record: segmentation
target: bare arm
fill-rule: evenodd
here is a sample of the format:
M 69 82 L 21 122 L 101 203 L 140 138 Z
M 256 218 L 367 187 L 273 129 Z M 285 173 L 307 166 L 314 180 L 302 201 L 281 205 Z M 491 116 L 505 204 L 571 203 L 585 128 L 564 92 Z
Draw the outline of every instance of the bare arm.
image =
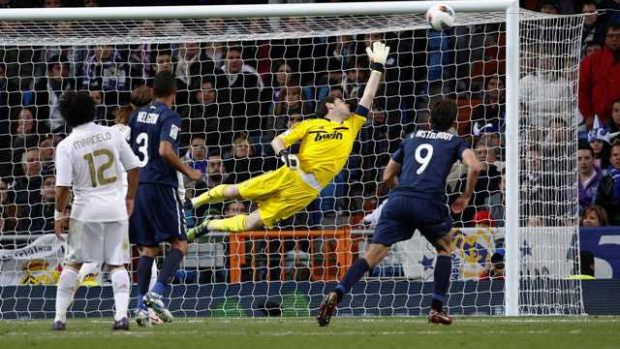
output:
M 70 191 L 70 187 L 64 186 L 55 186 L 55 206 L 54 229 L 55 235 L 59 238 L 57 239 L 63 240 L 62 233 L 64 233 L 65 227 L 67 223 L 67 217 L 64 216 L 64 211 L 66 208 L 69 200 L 71 189 Z
M 382 72 L 374 70 L 372 70 L 370 76 L 368 80 L 362 97 L 359 102 L 359 106 L 360 105 L 367 109 L 370 109 L 374 100 L 378 87 L 381 81 L 382 76 Z
M 165 141 L 161 141 L 158 150 L 159 154 L 169 166 L 180 172 L 192 180 L 198 180 L 202 177 L 202 173 L 198 170 L 193 169 L 187 165 L 183 163 L 174 150 L 171 142 Z
M 56 211 L 59 212 L 64 212 L 67 206 L 71 190 L 70 187 L 62 186 L 56 186 L 55 191 L 55 203 Z
M 469 199 L 472 196 L 477 182 L 478 176 L 481 171 L 481 165 L 476 157 L 474 152 L 470 149 L 466 149 L 462 154 L 462 159 L 464 164 L 468 167 L 467 176 L 466 186 L 465 191 L 462 196 Z
M 383 176 L 383 182 L 387 184 L 390 188 L 396 187 L 398 184 L 398 178 L 397 176 L 400 171 L 401 167 L 401 164 L 391 159 L 390 159 L 384 171 Z

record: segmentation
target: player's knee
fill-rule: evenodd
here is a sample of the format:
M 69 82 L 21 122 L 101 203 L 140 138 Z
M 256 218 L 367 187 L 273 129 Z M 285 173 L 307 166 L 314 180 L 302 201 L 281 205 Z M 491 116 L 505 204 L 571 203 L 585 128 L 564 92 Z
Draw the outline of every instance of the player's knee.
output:
M 141 247 L 139 250 L 140 255 L 149 257 L 154 258 L 158 256 L 160 251 L 159 247 L 148 247 L 144 246 L 146 247 Z
M 175 249 L 178 250 L 183 253 L 184 256 L 187 252 L 188 248 L 188 243 L 186 240 L 182 240 L 176 239 L 170 243 L 171 249 Z
M 452 241 L 451 236 L 447 235 L 446 235 L 433 243 L 438 254 L 441 255 L 446 255 L 448 256 L 452 254 L 453 250 Z
M 381 262 L 389 253 L 390 247 L 382 245 L 376 244 L 371 244 L 368 252 L 365 258 L 370 268 L 372 268 Z
M 229 185 L 225 190 L 225 197 L 232 199 L 241 199 L 241 195 L 240 194 L 238 185 Z

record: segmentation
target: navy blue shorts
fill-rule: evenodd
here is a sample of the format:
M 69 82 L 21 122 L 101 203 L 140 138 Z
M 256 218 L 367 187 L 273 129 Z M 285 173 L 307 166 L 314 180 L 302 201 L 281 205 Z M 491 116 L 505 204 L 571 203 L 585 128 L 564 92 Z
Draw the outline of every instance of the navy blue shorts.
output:
M 177 192 L 177 188 L 163 185 L 145 183 L 139 185 L 137 191 L 135 199 L 134 211 L 129 221 L 129 232 L 130 242 L 139 246 L 157 246 L 161 243 L 176 238 L 183 240 L 187 240 L 183 207 Z
M 445 203 L 441 201 L 398 195 L 396 196 L 390 196 L 389 200 L 384 207 L 380 217 L 373 236 L 372 243 L 388 246 L 398 242 L 410 239 L 413 235 L 416 229 L 431 243 L 436 241 L 451 231 L 452 227 L 452 221 L 447 207 Z

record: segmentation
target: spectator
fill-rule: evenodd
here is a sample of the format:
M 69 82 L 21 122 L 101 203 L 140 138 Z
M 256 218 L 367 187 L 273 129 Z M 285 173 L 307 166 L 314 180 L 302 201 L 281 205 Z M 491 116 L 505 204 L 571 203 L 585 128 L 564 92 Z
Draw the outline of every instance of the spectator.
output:
M 104 92 L 104 104 L 111 104 L 116 105 L 125 103 L 119 103 L 119 101 L 127 101 L 129 96 L 124 97 L 124 91 L 128 91 L 131 87 L 129 83 L 128 65 L 124 61 L 120 53 L 111 45 L 100 45 L 95 46 L 93 52 L 88 58 L 84 67 L 83 79 L 83 88 L 90 90 L 100 90 Z
M 367 118 L 366 122 L 362 127 L 360 132 L 361 154 L 363 154 L 361 166 L 363 173 L 362 182 L 367 183 L 381 182 L 382 169 L 386 166 L 390 158 L 391 151 L 390 146 L 390 142 L 388 134 L 388 127 L 386 123 L 387 116 L 382 107 L 375 103 L 372 107 Z
M 41 137 L 38 145 L 40 152 L 40 158 L 42 173 L 50 174 L 54 174 L 54 163 L 55 147 L 60 140 L 60 137 L 49 134 L 43 137 Z
M 251 66 L 244 64 L 242 57 L 242 49 L 239 47 L 229 47 L 226 54 L 226 59 L 222 69 L 228 81 L 228 86 L 230 90 L 230 100 L 232 104 L 232 114 L 235 118 L 233 122 L 233 130 L 237 131 L 254 130 L 258 130 L 260 125 L 259 108 L 259 97 L 263 87 L 262 81 L 255 70 Z
M 468 133 L 478 138 L 482 132 L 500 132 L 504 130 L 505 124 L 505 90 L 503 81 L 498 75 L 487 77 L 484 83 L 484 90 L 483 103 L 478 105 L 473 109 Z
M 481 280 L 492 279 L 498 279 L 503 280 L 505 276 L 505 263 L 504 259 L 505 251 L 503 248 L 498 248 L 492 256 L 491 256 L 489 269 L 481 274 L 480 277 Z
M 602 173 L 594 164 L 594 154 L 591 147 L 585 145 L 580 145 L 578 152 L 578 169 L 579 179 L 578 183 L 579 195 L 579 210 L 582 214 L 586 208 L 594 203 L 594 201 L 600 181 L 602 177 Z
M 588 44 L 593 43 L 601 45 L 604 43 L 605 29 L 602 23 L 598 21 L 597 6 L 595 2 L 591 1 L 585 1 L 582 6 L 582 13 L 585 14 L 581 40 L 582 46 L 582 58 L 586 56 Z
M 236 200 L 227 204 L 224 211 L 224 215 L 226 218 L 231 217 L 242 214 L 246 214 L 248 213 L 248 209 L 244 203 Z
M 256 156 L 256 150 L 247 134 L 241 133 L 233 140 L 233 148 L 231 157 L 224 162 L 226 172 L 230 174 L 226 180 L 226 184 L 232 184 L 239 183 L 257 175 L 267 170 L 264 166 L 263 162 L 260 156 Z M 276 168 L 269 166 L 269 170 Z
M 593 128 L 588 133 L 588 141 L 594 152 L 595 164 L 599 169 L 606 169 L 609 165 L 609 157 L 611 140 L 619 134 L 617 133 L 609 133 L 609 130 L 600 123 L 598 117 L 595 117 Z
M 461 221 L 468 226 L 472 225 L 474 215 L 477 209 L 484 207 L 488 197 L 499 190 L 499 184 L 501 179 L 501 175 L 496 166 L 489 162 L 489 150 L 486 143 L 478 141 L 474 147 L 474 151 L 481 164 L 481 171 L 478 178 L 472 199 L 470 201 L 470 206 L 465 209 L 461 214 L 455 217 L 456 220 Z M 449 196 L 449 201 L 452 202 L 465 190 L 466 175 L 462 175 L 455 187 L 455 191 Z
M 14 182 L 13 188 L 15 192 L 15 203 L 17 204 L 19 221 L 17 225 L 21 228 L 28 228 L 30 224 L 31 210 L 34 204 L 41 202 L 41 191 L 42 183 L 41 174 L 40 151 L 38 148 L 30 148 L 22 154 L 22 175 L 17 177 Z
M 40 79 L 34 86 L 34 102 L 37 108 L 37 117 L 39 121 L 43 121 L 50 130 L 55 131 L 63 129 L 64 125 L 58 108 L 60 96 L 66 91 L 77 89 L 77 83 L 75 79 L 69 77 L 70 66 L 68 60 L 63 56 L 53 56 L 47 63 L 47 76 Z
M 205 175 L 207 171 L 207 148 L 204 136 L 200 135 L 195 135 L 191 141 L 190 148 L 184 157 L 188 160 L 190 167 L 200 170 Z
M 583 60 L 580 67 L 579 92 L 579 109 L 585 120 L 588 129 L 592 128 L 594 121 L 594 116 L 598 115 L 603 123 L 607 123 L 611 115 L 612 105 L 615 100 L 620 99 L 620 90 L 617 86 L 620 79 L 620 64 L 618 64 L 620 48 L 620 24 L 613 24 L 607 30 L 605 44 L 601 51 L 594 53 Z
M 38 140 L 38 133 L 43 132 L 43 129 L 38 130 L 36 118 L 34 118 L 32 109 L 22 107 L 14 110 L 17 115 L 17 122 L 13 123 L 12 128 L 10 146 L 13 152 L 10 158 L 12 166 L 13 165 L 20 163 L 22 154 L 27 148 L 35 146 Z M 10 175 L 14 173 L 10 170 L 10 166 L 6 166 L 9 168 L 4 169 L 5 175 Z
M 596 205 L 592 205 L 585 208 L 582 213 L 581 226 L 586 227 L 595 227 L 608 226 L 609 224 L 608 216 L 604 208 L 600 206 Z
M 267 120 L 265 127 L 266 130 L 270 131 L 268 138 L 264 141 L 270 141 L 275 135 L 285 131 L 290 115 L 297 114 L 304 116 L 310 115 L 311 111 L 309 105 L 303 99 L 302 95 L 303 93 L 302 88 L 296 85 L 291 85 L 280 88 L 280 100 L 276 105 L 273 111 L 273 116 Z
M 0 234 L 14 233 L 16 229 L 17 223 L 17 208 L 14 202 L 14 192 L 9 189 L 9 183 L 4 179 L 0 179 Z
M 620 98 L 613 103 L 612 108 L 611 120 L 609 121 L 608 126 L 609 132 L 612 133 L 620 132 Z
M 487 228 L 487 229 L 492 227 L 496 225 L 495 224 L 494 217 L 491 216 L 491 212 L 485 209 L 481 209 L 476 211 L 473 218 L 474 224 L 476 228 Z
M 206 136 L 207 145 L 210 147 L 218 146 L 222 144 L 229 144 L 232 140 L 232 118 L 230 115 L 230 105 L 224 101 L 220 99 L 218 89 L 215 88 L 215 81 L 211 79 L 196 79 L 195 84 L 192 90 L 191 102 L 189 106 L 182 111 L 183 118 L 182 123 L 182 145 L 188 144 L 188 140 L 191 135 L 200 134 Z
M 55 177 L 53 172 L 44 176 L 41 194 L 41 201 L 35 204 L 31 207 L 29 220 L 21 220 L 20 223 L 19 231 L 28 231 L 31 233 L 52 233 L 54 225 L 55 197 Z
M 208 157 L 207 166 L 206 186 L 207 190 L 213 188 L 225 182 L 228 176 L 224 167 L 221 156 L 218 154 L 213 154 Z
M 585 49 L 584 56 L 583 58 L 587 57 L 597 52 L 602 50 L 602 45 L 596 42 L 589 42 L 585 44 Z
M 540 56 L 537 62 L 539 66 L 532 73 L 525 76 L 521 79 L 519 95 L 520 101 L 527 113 L 527 123 L 532 126 L 545 127 L 548 125 L 551 119 L 564 111 L 567 100 L 572 100 L 573 94 L 571 84 L 561 76 L 555 61 L 556 57 L 546 53 Z
M 355 100 L 360 99 L 362 95 L 365 87 L 365 83 L 368 79 L 368 64 L 367 60 L 360 58 L 352 63 L 347 70 L 345 75 L 343 78 L 341 85 L 344 91 L 345 97 L 347 99 L 351 99 Z
M 620 143 L 615 143 L 611 148 L 610 165 L 607 169 L 606 173 L 601 180 L 598 189 L 595 202 L 598 205 L 602 206 L 606 211 L 611 225 L 620 225 Z
M 505 204 L 506 176 L 505 169 L 502 169 L 501 174 L 501 179 L 499 185 L 499 190 L 488 197 L 486 201 L 486 209 L 488 210 L 493 221 L 493 226 L 504 227 L 505 223 Z

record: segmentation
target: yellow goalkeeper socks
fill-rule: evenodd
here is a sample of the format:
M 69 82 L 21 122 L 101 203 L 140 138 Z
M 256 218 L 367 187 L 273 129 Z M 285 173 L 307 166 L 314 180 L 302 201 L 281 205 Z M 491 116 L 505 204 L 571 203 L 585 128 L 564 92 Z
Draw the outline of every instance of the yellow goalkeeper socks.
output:
M 248 218 L 248 215 L 239 215 L 224 219 L 218 219 L 209 221 L 207 228 L 208 230 L 230 232 L 240 232 L 246 230 L 246 222 Z
M 221 202 L 227 199 L 224 194 L 225 190 L 230 186 L 226 184 L 221 184 L 223 185 L 219 185 L 195 198 L 191 199 L 193 207 L 197 208 L 206 204 L 215 203 Z

